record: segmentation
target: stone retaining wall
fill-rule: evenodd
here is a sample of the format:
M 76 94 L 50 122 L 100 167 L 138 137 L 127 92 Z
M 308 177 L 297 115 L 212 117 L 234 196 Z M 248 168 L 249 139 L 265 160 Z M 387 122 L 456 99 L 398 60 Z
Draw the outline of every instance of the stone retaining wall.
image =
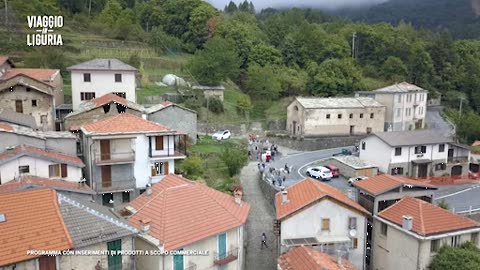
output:
M 360 140 L 366 137 L 366 135 L 359 135 L 357 136 L 337 136 L 325 137 L 303 138 L 297 138 L 286 136 L 269 136 L 267 137 L 269 141 L 282 146 L 296 150 L 301 151 L 309 151 L 327 149 L 354 145 L 358 144 Z
M 260 188 L 266 199 L 273 208 L 275 209 L 275 194 L 280 191 L 280 188 L 276 187 L 273 187 L 268 180 L 264 179 L 259 173 L 257 179 L 259 182 Z

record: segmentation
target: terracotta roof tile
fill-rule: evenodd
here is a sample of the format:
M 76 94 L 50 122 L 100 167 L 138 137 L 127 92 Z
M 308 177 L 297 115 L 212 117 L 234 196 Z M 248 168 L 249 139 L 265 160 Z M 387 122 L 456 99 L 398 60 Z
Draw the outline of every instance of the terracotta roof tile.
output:
M 40 69 L 18 68 L 12 68 L 7 71 L 0 79 L 3 80 L 7 80 L 20 74 L 22 74 L 26 76 L 37 80 L 50 85 L 53 86 L 52 83 L 52 76 L 57 76 L 55 75 L 60 73 L 58 69 Z
M 339 265 L 334 257 L 325 253 L 323 253 L 312 248 L 303 246 L 299 246 L 301 247 L 296 247 L 289 251 L 281 255 L 277 260 L 278 266 L 279 264 L 282 270 L 312 270 L 316 269 L 329 270 L 354 270 L 356 269 L 348 260 L 342 259 L 342 266 Z
M 80 128 L 86 133 L 101 134 L 124 133 L 142 133 L 153 132 L 151 133 L 160 132 L 175 132 L 162 125 L 144 119 L 128 113 L 124 113 L 103 119 L 93 123 L 90 123 Z
M 109 93 L 94 99 L 91 101 L 97 106 L 101 106 L 112 101 L 114 101 L 121 104 L 126 106 L 127 105 L 127 101 L 121 97 L 112 93 Z
M 48 151 L 28 146 L 21 145 L 23 146 L 19 146 L 12 150 L 8 150 L 0 154 L 0 163 L 7 160 L 11 158 L 15 158 L 17 156 L 26 155 L 33 156 L 46 159 L 52 159 L 56 161 L 63 162 L 73 165 L 73 166 L 84 167 L 84 164 L 82 160 L 75 156 L 72 156 L 56 152 Z
M 163 179 L 158 183 L 153 185 L 151 195 L 143 194 L 129 204 L 138 211 L 128 221 L 137 228 L 140 228 L 140 220 L 151 219 L 150 224 L 150 236 L 159 240 L 166 250 L 173 250 L 239 226 L 245 223 L 251 206 L 243 201 L 241 205 L 236 204 L 233 197 L 208 187 L 202 184 L 191 181 L 176 175 L 170 174 Z
M 113 103 L 117 103 L 122 105 L 129 109 L 132 109 L 136 111 L 142 112 L 146 109 L 143 106 L 133 102 L 127 100 L 112 93 L 109 93 L 94 99 L 82 102 L 77 110 L 71 112 L 64 118 L 69 118 L 73 116 L 87 112 L 100 107 L 106 104 Z
M 12 126 L 9 125 L 5 123 L 0 123 L 0 129 L 4 130 L 5 131 L 13 131 L 13 130 Z
M 89 186 L 85 185 L 81 185 L 76 182 L 72 182 L 61 180 L 56 180 L 34 176 L 27 175 L 14 180 L 9 181 L 1 185 L 0 186 L 0 194 L 7 193 L 15 192 L 21 190 L 25 188 L 38 187 L 46 187 L 57 190 L 64 190 L 82 193 L 95 194 L 95 193 Z
M 359 181 L 354 182 L 353 185 L 358 188 L 367 192 L 373 195 L 377 195 L 397 188 L 405 185 L 409 185 L 417 187 L 437 189 L 435 186 L 423 183 L 419 181 L 415 180 L 402 176 L 395 176 L 387 174 L 382 174 Z
M 312 179 L 311 178 L 307 178 L 287 188 L 288 194 L 288 203 L 282 205 L 282 192 L 278 192 L 275 197 L 277 219 L 281 219 L 321 199 L 326 198 L 332 199 L 341 203 L 349 207 L 351 207 L 365 214 L 369 214 L 370 213 L 357 203 L 347 197 L 343 192 L 328 185 Z
M 61 216 L 55 191 L 48 189 L 37 189 L 26 191 L 0 195 L 0 213 L 5 214 L 6 221 L 0 224 L 0 266 L 10 264 L 35 258 L 40 256 L 27 255 L 26 250 L 64 250 L 73 248 L 73 243 L 68 232 Z
M 396 224 L 402 227 L 403 215 L 411 216 L 413 219 L 413 226 L 412 231 L 419 235 L 424 236 L 443 233 L 476 227 L 480 229 L 480 224 L 468 218 L 452 213 L 449 211 L 424 201 L 410 197 L 404 197 L 403 199 L 382 211 L 378 214 L 380 217 Z

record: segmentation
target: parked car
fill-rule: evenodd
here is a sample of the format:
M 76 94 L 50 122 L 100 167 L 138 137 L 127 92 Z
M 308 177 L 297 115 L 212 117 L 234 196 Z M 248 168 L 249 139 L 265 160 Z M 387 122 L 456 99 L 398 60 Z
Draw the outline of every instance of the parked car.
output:
M 219 131 L 212 135 L 212 139 L 215 140 L 222 140 L 229 139 L 231 136 L 231 132 L 228 130 L 222 130 L 224 131 Z
M 333 176 L 331 171 L 325 167 L 321 166 L 317 166 L 319 167 L 312 167 L 308 168 L 306 172 L 307 176 L 318 179 L 324 181 L 330 181 Z
M 332 164 L 327 164 L 329 165 L 324 166 L 332 172 L 332 176 L 335 178 L 340 176 L 340 173 L 339 168 Z
M 341 152 L 333 154 L 333 156 L 346 155 L 352 155 L 352 151 L 350 149 L 344 148 L 340 150 L 342 151 Z
M 354 182 L 363 180 L 368 178 L 369 177 L 362 176 L 359 176 L 355 177 L 349 178 L 348 183 L 351 185 L 349 186 L 353 186 L 353 184 Z

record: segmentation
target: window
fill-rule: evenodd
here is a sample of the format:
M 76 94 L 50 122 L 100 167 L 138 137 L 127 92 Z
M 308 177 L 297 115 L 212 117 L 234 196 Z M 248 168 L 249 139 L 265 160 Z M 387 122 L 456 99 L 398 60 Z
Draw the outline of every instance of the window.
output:
M 122 201 L 123 203 L 127 203 L 130 202 L 130 193 L 126 191 L 125 190 L 122 194 Z
M 392 168 L 391 171 L 391 175 L 403 175 L 403 167 L 394 167 L 396 168 Z
M 219 258 L 222 259 L 226 257 L 227 257 L 227 237 L 226 233 L 222 233 L 217 236 L 218 252 Z
M 29 88 L 28 86 L 26 89 L 26 92 L 30 92 L 31 90 L 30 86 Z
M 326 117 L 326 119 L 330 119 L 330 114 L 327 114 Z
M 81 101 L 94 99 L 95 97 L 95 93 L 93 92 L 82 92 L 81 91 L 80 96 Z
M 115 74 L 115 82 L 122 82 L 122 74 Z
M 402 148 L 400 147 L 396 147 L 395 150 L 395 156 L 401 156 L 402 152 Z
M 155 150 L 164 150 L 164 137 L 162 136 L 156 136 L 155 139 Z
M 355 217 L 349 217 L 349 222 L 348 229 L 350 230 L 355 229 L 356 231 L 357 227 L 357 218 Z
M 62 178 L 66 178 L 68 176 L 67 169 L 67 164 L 61 164 L 60 167 L 61 165 L 60 169 L 61 167 L 61 176 Z
M 425 154 L 426 152 L 426 146 L 416 146 L 415 149 L 415 154 Z
M 366 143 L 364 142 L 362 142 L 362 150 L 365 150 L 366 148 Z
M 374 113 L 371 113 L 370 116 L 371 119 L 375 118 L 374 117 Z
M 91 74 L 89 73 L 84 73 L 83 76 L 84 82 L 91 82 Z
M 372 132 L 372 128 L 371 127 L 367 127 L 366 129 L 366 133 L 369 134 Z
M 163 162 L 155 162 L 151 167 L 151 176 L 153 176 L 162 175 L 163 173 Z
M 351 239 L 352 249 L 357 249 L 358 247 L 358 238 L 353 238 Z
M 439 144 L 439 150 L 437 151 L 441 152 L 444 152 L 445 150 L 445 144 Z
M 50 178 L 55 177 L 60 177 L 60 168 L 59 164 L 52 164 L 54 165 L 49 165 L 49 176 Z
M 321 230 L 324 231 L 330 231 L 330 219 L 321 219 Z
M 454 247 L 458 247 L 460 244 L 460 235 L 456 235 L 458 236 L 453 236 L 451 239 L 451 246 Z
M 401 95 L 398 95 L 398 97 L 397 101 L 400 103 L 402 100 L 402 99 Z
M 476 245 L 478 245 L 478 238 L 479 234 L 477 231 L 476 233 L 472 233 L 471 236 L 471 242 Z
M 360 118 L 363 118 L 363 113 L 360 113 Z
M 294 106 L 294 110 L 297 111 L 298 111 L 298 106 Z
M 21 166 L 17 167 L 19 168 L 19 174 L 25 174 L 29 173 L 29 166 L 27 165 L 25 166 Z
M 431 243 L 430 252 L 438 252 L 440 244 L 440 240 L 438 239 L 436 240 L 431 240 Z
M 342 114 L 338 114 L 338 119 L 341 119 L 342 118 Z
M 107 248 L 109 252 L 108 259 L 108 269 L 122 269 L 122 256 L 120 252 L 117 252 L 122 250 L 122 246 L 121 239 L 118 239 L 118 240 L 107 242 Z M 118 251 L 114 253 L 116 255 L 112 255 L 113 251 Z
M 353 113 L 350 113 L 349 116 L 350 119 L 353 119 Z
M 114 94 L 125 99 L 126 97 L 126 93 L 124 92 L 115 92 Z
M 35 99 L 31 101 L 32 108 L 33 107 L 37 107 L 37 99 L 36 101 Z
M 401 108 L 397 108 L 396 115 L 398 117 L 400 117 L 402 113 L 402 109 Z
M 381 235 L 387 236 L 388 231 L 388 227 L 387 224 L 383 223 L 381 225 Z
M 446 170 L 446 163 L 437 163 L 439 164 L 435 164 L 435 170 L 438 171 L 442 170 Z
M 179 255 L 175 254 L 174 256 L 173 254 L 173 270 L 184 270 L 184 259 L 183 255 Z M 178 249 L 178 251 L 182 251 L 184 249 L 182 248 L 180 249 Z

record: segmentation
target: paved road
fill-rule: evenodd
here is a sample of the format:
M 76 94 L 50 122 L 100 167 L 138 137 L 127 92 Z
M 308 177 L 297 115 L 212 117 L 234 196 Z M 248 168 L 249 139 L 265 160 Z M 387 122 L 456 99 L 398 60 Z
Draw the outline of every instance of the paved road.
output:
M 469 211 L 470 209 L 480 211 L 480 184 L 464 184 L 466 185 L 452 186 L 440 187 L 435 196 L 435 204 L 437 204 L 444 200 L 448 203 L 450 211 L 451 209 L 458 213 L 459 212 Z
M 440 114 L 443 108 L 440 106 L 436 106 L 434 107 L 428 107 L 427 110 L 425 120 L 426 125 L 428 129 L 430 129 L 439 130 L 442 134 L 447 135 L 454 135 L 454 127 L 444 119 L 443 118 Z
M 273 232 L 274 209 L 267 201 L 260 189 L 258 178 L 258 170 L 256 162 L 251 162 L 241 170 L 240 178 L 244 189 L 244 200 L 250 204 L 251 208 L 246 226 L 246 247 L 245 270 L 272 270 L 276 269 L 276 243 Z M 261 236 L 264 231 L 267 236 L 268 249 L 261 249 Z

